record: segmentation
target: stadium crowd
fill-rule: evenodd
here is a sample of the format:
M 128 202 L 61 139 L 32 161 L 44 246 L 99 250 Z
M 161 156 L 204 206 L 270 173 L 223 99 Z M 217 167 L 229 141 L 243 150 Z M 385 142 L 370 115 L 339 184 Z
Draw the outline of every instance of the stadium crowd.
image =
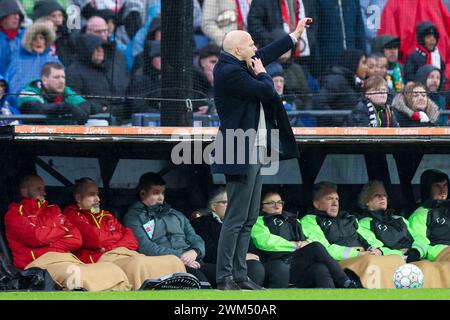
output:
M 444 126 L 448 124 L 447 110 L 450 105 L 449 77 L 450 37 L 448 1 L 438 0 L 351 0 L 347 1 L 327 0 L 193 0 L 194 34 L 195 51 L 192 93 L 186 98 L 199 99 L 194 105 L 194 115 L 216 115 L 212 97 L 214 82 L 212 71 L 219 55 L 224 35 L 234 29 L 247 30 L 252 36 L 257 46 L 262 47 L 290 32 L 302 17 L 312 17 L 314 21 L 311 28 L 304 33 L 295 50 L 288 52 L 267 68 L 294 126 L 350 126 L 379 127 Z M 133 114 L 159 114 L 161 109 L 161 60 L 161 0 L 90 1 L 86 0 L 0 0 L 0 102 L 2 115 L 27 114 L 41 114 L 51 117 L 44 123 L 61 124 L 85 124 L 91 114 L 111 113 L 120 125 L 132 125 Z M 295 111 L 329 110 L 326 116 L 310 116 Z M 3 118 L 1 125 L 18 124 L 18 120 Z M 73 14 L 73 5 L 80 9 L 79 16 Z M 348 114 L 333 114 L 337 110 L 348 110 Z M 34 120 L 20 120 L 24 123 L 39 123 Z
M 19 187 L 19 199 L 11 203 L 4 217 L 7 239 L 15 267 L 19 269 L 39 268 L 46 269 L 54 280 L 65 290 L 120 291 L 141 289 L 146 280 L 181 272 L 186 272 L 215 287 L 215 278 L 218 240 L 227 205 L 227 195 L 223 186 L 217 186 L 211 190 L 206 207 L 189 214 L 176 210 L 165 200 L 166 182 L 159 174 L 148 172 L 141 176 L 137 188 L 137 201 L 130 205 L 126 213 L 114 214 L 101 207 L 99 188 L 95 181 L 87 177 L 76 180 L 72 190 L 73 201 L 62 209 L 46 200 L 45 181 L 38 175 L 28 175 L 22 178 Z M 389 208 L 389 196 L 382 182 L 370 181 L 361 188 L 358 199 L 360 209 L 349 212 L 341 209 L 337 185 L 328 181 L 316 183 L 312 191 L 311 208 L 298 215 L 284 210 L 285 201 L 277 189 L 270 187 L 263 189 L 259 214 L 251 230 L 251 238 L 246 259 L 250 279 L 266 288 L 394 288 L 393 275 L 395 270 L 406 263 L 417 264 L 424 273 L 426 288 L 450 288 L 450 202 L 448 198 L 449 177 L 439 170 L 427 169 L 420 176 L 421 200 L 416 209 L 403 216 Z M 79 271 L 79 282 L 74 286 L 72 273 L 67 270 L 75 266 Z M 241 285 L 238 289 L 251 289 Z

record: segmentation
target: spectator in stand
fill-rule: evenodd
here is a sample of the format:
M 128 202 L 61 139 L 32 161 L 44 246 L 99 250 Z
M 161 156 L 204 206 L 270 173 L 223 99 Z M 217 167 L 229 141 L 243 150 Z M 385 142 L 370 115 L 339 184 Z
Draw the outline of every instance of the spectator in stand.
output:
M 399 59 L 400 38 L 389 35 L 380 35 L 373 39 L 372 44 L 372 52 L 375 54 L 384 55 L 387 60 L 387 74 L 385 78 L 388 84 L 390 91 L 395 92 L 402 90 L 404 86 L 403 71 L 403 65 L 400 64 Z
M 302 35 L 296 46 L 295 50 L 292 51 L 292 55 L 297 63 L 301 64 L 307 71 L 317 78 L 318 74 L 317 66 L 320 63 L 318 59 L 319 49 L 317 41 L 318 33 L 318 27 L 321 21 L 316 22 L 318 18 L 318 8 L 317 1 L 309 0 L 283 0 L 279 1 L 265 0 L 253 0 L 250 9 L 248 16 L 248 30 L 254 40 L 257 47 L 261 48 L 270 43 L 273 39 L 273 33 L 277 31 L 283 30 L 286 35 L 294 30 L 299 20 L 305 17 L 310 17 L 314 20 L 310 27 Z
M 429 98 L 438 106 L 439 110 L 445 110 L 445 97 L 442 93 L 441 70 L 432 65 L 424 65 L 418 69 L 414 79 L 415 83 L 420 83 L 426 87 Z M 439 122 L 442 126 L 447 124 L 446 117 L 441 117 Z
M 278 62 L 274 62 L 266 66 L 266 71 L 272 78 L 274 85 L 275 91 L 280 95 L 285 111 L 293 111 L 297 110 L 297 106 L 296 106 L 294 98 L 286 96 L 284 93 L 285 91 L 285 73 L 282 66 Z M 301 116 L 296 116 L 290 115 L 289 120 L 292 126 L 296 127 L 300 127 L 304 126 L 301 120 Z
M 17 114 L 21 113 L 11 104 L 11 100 L 9 96 L 8 95 L 9 90 L 7 81 L 0 75 L 0 103 L 1 115 L 5 116 Z M 0 126 L 13 125 L 19 124 L 19 121 L 15 120 L 0 120 Z
M 50 205 L 45 199 L 46 195 L 44 182 L 41 177 L 34 175 L 23 177 L 20 183 L 20 191 L 21 201 L 11 203 L 5 216 L 6 237 L 12 253 L 14 266 L 19 269 L 26 269 L 34 267 L 46 269 L 54 280 L 66 290 L 83 289 L 90 291 L 129 291 L 131 287 L 126 275 L 118 266 L 109 262 L 100 262 L 93 264 L 85 264 L 70 252 L 79 249 L 82 244 L 82 238 L 80 232 L 61 212 L 60 208 L 56 205 Z M 75 271 L 80 278 L 74 279 Z
M 313 203 L 314 209 L 302 218 L 301 222 L 305 236 L 311 241 L 317 241 L 321 243 L 335 260 L 340 261 L 341 266 L 345 269 L 348 269 L 348 274 L 356 274 L 364 288 L 394 288 L 394 284 L 392 278 L 393 273 L 397 268 L 405 263 L 402 257 L 395 255 L 390 255 L 384 256 L 379 247 L 371 247 L 361 232 L 361 228 L 355 216 L 345 211 L 340 211 L 339 204 L 339 196 L 337 192 L 337 186 L 329 182 L 320 182 L 315 185 L 313 189 Z M 378 274 L 377 281 L 373 281 L 373 268 L 377 268 L 379 272 Z
M 283 210 L 284 202 L 277 191 L 266 191 L 261 198 L 261 212 L 251 231 L 252 241 L 257 248 L 266 269 L 266 276 L 265 285 L 269 288 L 287 288 L 289 284 L 302 288 L 357 288 L 358 284 L 350 280 L 339 265 L 329 254 L 321 243 L 309 240 L 305 237 L 300 222 L 295 215 Z
M 88 34 L 83 34 L 78 37 L 78 51 L 77 60 L 70 66 L 66 69 L 67 84 L 73 91 L 83 96 L 87 96 L 86 98 L 93 103 L 100 105 L 99 112 L 113 112 L 113 114 L 121 116 L 123 113 L 123 107 L 122 100 L 117 101 L 116 99 L 112 101 L 105 97 L 116 96 L 122 96 L 125 94 L 122 92 L 123 82 L 127 80 L 120 78 L 118 73 L 115 73 L 113 79 L 111 79 L 111 74 L 105 63 L 105 58 L 104 41 L 99 37 Z M 103 96 L 106 98 L 91 98 L 88 96 Z
M 40 80 L 31 81 L 22 91 L 19 97 L 19 105 L 20 111 L 24 114 L 43 114 L 56 116 L 67 115 L 75 119 L 69 122 L 60 119 L 51 121 L 46 121 L 47 124 L 84 124 L 90 113 L 95 113 L 99 110 L 97 107 L 80 96 L 66 86 L 66 80 L 64 67 L 60 64 L 52 62 L 48 62 L 42 68 Z M 27 121 L 27 123 L 37 123 L 34 121 Z
M 380 71 L 377 63 L 377 59 L 375 55 L 370 55 L 366 57 L 367 73 L 367 78 L 379 75 Z
M 108 40 L 108 26 L 106 22 L 102 17 L 94 16 L 89 18 L 86 25 L 86 34 L 90 34 L 99 37 L 104 43 L 103 47 L 105 56 L 104 63 L 105 69 L 112 81 L 113 91 L 115 96 L 125 97 L 126 89 L 129 83 L 129 70 L 125 58 L 122 53 L 117 47 L 115 43 Z M 123 108 L 124 100 L 116 100 L 115 103 L 120 106 L 118 108 Z
M 221 46 L 224 37 L 227 32 L 234 30 L 247 30 L 247 19 L 252 0 L 205 0 L 203 4 L 203 13 L 201 27 L 204 34 L 216 45 Z
M 223 187 L 216 187 L 210 193 L 208 201 L 208 212 L 200 217 L 192 220 L 191 224 L 198 235 L 201 236 L 205 243 L 205 249 L 206 251 L 204 261 L 208 263 L 216 264 L 217 260 L 217 248 L 221 229 L 227 205 L 227 198 L 226 189 Z M 265 276 L 265 272 L 264 267 L 261 263 L 258 256 L 252 252 L 250 247 L 246 256 L 246 260 L 249 276 L 255 283 L 262 286 Z
M 434 66 L 443 72 L 445 72 L 445 61 L 438 48 L 439 36 L 440 34 L 436 26 L 430 22 L 422 22 L 416 26 L 416 33 L 418 45 L 416 49 L 406 58 L 405 69 L 405 78 L 407 82 L 414 81 L 415 76 L 419 68 L 425 65 L 430 64 Z M 445 82 L 444 77 L 440 77 L 442 86 Z
M 11 93 L 20 93 L 21 91 L 29 82 L 40 78 L 41 71 L 44 64 L 48 62 L 53 62 L 60 63 L 59 59 L 50 52 L 55 39 L 55 34 L 52 23 L 48 21 L 39 21 L 28 27 L 22 40 L 22 45 L 18 54 L 13 59 L 8 69 L 5 77 L 9 84 Z M 15 98 L 15 102 L 19 99 Z
M 75 181 L 73 192 L 74 199 L 76 203 L 68 206 L 64 209 L 63 213 L 80 231 L 83 241 L 82 246 L 74 252 L 80 260 L 87 264 L 91 263 L 102 262 L 109 262 L 113 263 L 122 269 L 125 273 L 134 290 L 138 290 L 146 279 L 155 279 L 172 273 L 185 272 L 184 265 L 180 259 L 173 255 L 153 257 L 143 255 L 136 252 L 138 248 L 138 242 L 130 229 L 125 227 L 115 218 L 113 214 L 100 208 L 100 203 L 99 190 L 97 184 L 91 178 L 82 178 Z
M 209 100 L 206 105 L 201 101 L 202 105 L 198 106 L 194 105 L 194 113 L 199 114 L 212 114 L 216 112 L 214 107 L 213 96 L 213 86 L 214 82 L 213 71 L 215 65 L 218 61 L 220 52 L 220 47 L 214 44 L 210 44 L 200 49 L 199 53 L 198 62 L 198 67 L 194 68 L 193 89 L 199 92 L 200 95 L 199 98 L 205 98 Z
M 386 82 L 382 77 L 375 75 L 376 76 L 369 77 L 365 83 L 363 90 L 364 95 L 352 111 L 349 121 L 348 126 L 375 127 L 398 127 L 399 125 L 396 118 L 396 111 L 393 110 L 388 103 L 388 87 Z
M 15 0 L 0 0 L 0 75 L 5 76 L 12 59 L 18 54 L 21 46 L 21 41 L 25 32 L 24 28 L 20 28 L 24 18 L 24 14 Z
M 131 81 L 127 91 L 127 97 L 156 98 L 161 97 L 161 48 L 160 41 L 154 41 L 149 41 L 146 45 L 143 53 L 145 62 L 142 68 L 136 72 Z M 127 101 L 125 111 L 126 117 L 130 117 L 131 113 L 144 112 L 160 113 L 160 101 L 149 101 L 137 99 L 129 99 Z
M 283 105 L 286 111 L 292 111 L 296 110 L 296 106 L 294 102 L 292 101 L 287 102 L 284 96 L 285 80 L 285 76 L 283 68 L 279 63 L 275 62 L 272 63 L 266 66 L 266 70 L 269 75 L 271 76 L 274 83 L 274 86 L 275 90 L 281 98 L 282 99 Z
M 440 115 L 438 106 L 430 99 L 428 97 L 426 87 L 419 83 L 412 82 L 406 85 L 402 93 L 398 93 L 393 100 L 393 107 L 398 111 L 397 116 L 400 127 L 425 127 L 438 125 Z
M 376 57 L 376 61 L 379 73 L 377 74 L 380 76 L 385 80 L 388 74 L 388 62 L 387 57 L 381 54 L 376 54 L 375 57 Z
M 324 110 L 330 110 L 353 109 L 358 102 L 367 72 L 366 57 L 362 51 L 354 49 L 350 49 L 342 52 L 338 60 L 336 65 L 332 67 L 327 75 L 323 79 L 321 88 L 319 93 L 314 97 L 315 101 L 313 104 L 317 109 Z M 318 126 L 342 126 L 346 116 L 332 115 L 318 119 Z
M 144 254 L 153 256 L 168 255 L 175 255 L 181 259 L 185 265 L 187 272 L 192 274 L 197 277 L 200 281 L 209 281 L 214 287 L 215 283 L 215 265 L 203 262 L 205 254 L 205 244 L 202 238 L 196 234 L 189 221 L 184 214 L 174 209 L 164 201 L 165 187 L 166 184 L 163 178 L 154 172 L 149 172 L 141 176 L 138 187 L 138 191 L 140 200 L 134 203 L 127 212 L 123 220 L 125 225 L 131 229 L 139 242 L 139 252 Z
M 53 51 L 65 66 L 69 66 L 72 62 L 74 58 L 74 48 L 67 25 L 67 16 L 63 7 L 55 0 L 40 0 L 35 3 L 32 16 L 35 21 L 39 19 L 47 19 L 52 21 L 56 35 Z
M 317 40 L 320 51 L 319 66 L 322 74 L 328 70 L 328 67 L 334 64 L 336 57 L 339 57 L 344 50 L 355 49 L 365 52 L 366 47 L 365 43 L 364 22 L 362 18 L 359 0 L 348 0 L 344 1 L 338 0 L 316 0 L 315 2 L 318 9 L 318 21 Z
M 148 46 L 149 42 L 154 40 L 161 41 L 161 18 L 158 16 L 153 18 L 149 27 L 146 37 L 143 41 L 142 46 L 142 50 L 139 50 L 135 57 L 131 73 L 133 77 L 137 75 L 141 76 L 143 69 L 143 65 L 149 61 L 145 59 L 149 57 L 147 55 L 146 57 L 144 52 L 146 48 L 149 49 Z

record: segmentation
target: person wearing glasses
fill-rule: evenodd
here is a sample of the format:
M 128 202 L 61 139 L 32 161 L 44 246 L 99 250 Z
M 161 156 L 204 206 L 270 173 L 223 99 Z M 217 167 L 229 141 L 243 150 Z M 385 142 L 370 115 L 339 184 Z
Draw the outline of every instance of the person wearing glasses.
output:
M 269 288 L 286 288 L 291 284 L 296 287 L 305 288 L 357 288 L 358 284 L 348 278 L 340 266 L 328 253 L 321 243 L 308 240 L 305 236 L 300 222 L 295 215 L 283 210 L 284 202 L 278 192 L 270 190 L 265 192 L 262 197 L 261 212 L 251 231 L 251 236 L 253 243 L 260 253 L 260 257 L 266 269 L 266 277 L 264 285 Z
M 206 263 L 216 264 L 217 260 L 217 253 L 219 238 L 228 202 L 226 190 L 224 186 L 218 186 L 211 191 L 208 198 L 207 212 L 199 217 L 192 220 L 191 223 L 195 231 L 205 242 L 205 256 L 203 260 Z M 246 255 L 246 261 L 249 278 L 258 285 L 262 286 L 265 276 L 265 272 L 264 267 L 260 261 L 259 256 L 250 252 L 255 250 L 250 246 L 249 251 Z
M 428 96 L 426 87 L 420 83 L 407 83 L 403 92 L 396 95 L 393 101 L 393 107 L 398 110 L 398 121 L 401 127 L 425 127 L 434 126 L 438 124 L 440 114 L 438 107 Z
M 363 95 L 349 117 L 349 126 L 368 127 L 398 127 L 399 125 L 396 118 L 396 110 L 392 110 L 388 102 L 388 86 L 386 80 L 382 77 L 378 75 L 368 77 L 363 88 Z

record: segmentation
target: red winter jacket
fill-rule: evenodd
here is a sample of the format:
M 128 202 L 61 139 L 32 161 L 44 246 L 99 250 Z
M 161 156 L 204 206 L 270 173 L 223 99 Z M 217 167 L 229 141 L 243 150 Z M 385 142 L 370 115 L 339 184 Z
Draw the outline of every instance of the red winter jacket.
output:
M 446 69 L 445 73 L 446 79 L 450 79 L 450 14 L 441 0 L 410 0 L 406 1 L 402 0 L 389 0 L 386 4 L 382 13 L 380 27 L 377 33 L 379 35 L 387 34 L 400 37 L 400 49 L 403 53 L 402 63 L 410 53 L 418 46 L 416 32 L 416 27 L 418 23 L 426 21 L 432 22 L 437 28 L 440 34 L 439 38 L 438 47 L 442 58 L 446 64 Z M 447 80 L 447 85 L 450 83 Z
M 96 214 L 89 211 L 80 209 L 76 204 L 72 204 L 64 209 L 64 213 L 67 217 L 81 232 L 83 241 L 82 247 L 74 253 L 85 263 L 96 263 L 103 253 L 118 247 L 125 247 L 131 250 L 138 250 L 138 242 L 131 230 L 123 226 L 110 212 L 103 210 Z
M 18 268 L 23 269 L 34 260 L 39 257 L 48 252 L 57 252 L 66 253 L 81 247 L 82 243 L 82 238 L 79 231 L 61 212 L 60 208 L 56 205 L 49 205 L 47 201 L 41 201 L 37 199 L 24 198 L 20 203 L 11 203 L 5 216 L 6 237 L 12 252 L 14 266 Z

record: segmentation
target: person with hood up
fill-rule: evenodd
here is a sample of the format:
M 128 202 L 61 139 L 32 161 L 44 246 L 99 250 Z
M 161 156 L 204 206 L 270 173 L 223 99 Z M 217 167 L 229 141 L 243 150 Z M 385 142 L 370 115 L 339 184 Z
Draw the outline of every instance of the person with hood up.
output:
M 424 127 L 437 125 L 439 120 L 440 115 L 438 106 L 428 97 L 427 90 L 424 84 L 411 82 L 405 86 L 403 92 L 397 94 L 393 99 L 392 106 L 398 111 L 397 116 L 400 127 Z
M 433 23 L 426 21 L 417 25 L 416 30 L 416 34 L 418 45 L 414 51 L 406 58 L 405 67 L 405 78 L 406 82 L 414 81 L 414 78 L 418 69 L 423 65 L 430 64 L 434 66 L 443 72 L 445 72 L 445 62 L 437 47 L 440 34 L 437 28 Z M 444 76 L 441 79 L 441 84 L 445 83 Z
M 362 51 L 354 49 L 350 49 L 342 52 L 338 60 L 337 64 L 330 69 L 328 74 L 323 78 L 320 91 L 315 97 L 314 105 L 320 110 L 330 110 L 353 109 L 356 105 L 360 97 L 362 87 L 367 74 L 366 57 Z M 319 126 L 342 126 L 346 117 L 334 115 L 332 116 L 322 117 L 318 119 Z
M 107 97 L 125 95 L 117 88 L 123 79 L 119 78 L 117 73 L 114 74 L 114 79 L 111 79 L 111 75 L 105 64 L 105 58 L 104 41 L 100 38 L 96 36 L 88 34 L 83 34 L 78 37 L 78 55 L 77 59 L 72 65 L 68 67 L 66 72 L 67 78 L 67 85 L 74 91 L 84 96 L 91 101 L 101 105 L 100 112 L 112 112 L 116 115 L 122 115 L 122 108 L 123 110 L 122 100 L 119 101 L 106 98 L 89 98 L 90 95 L 101 96 Z
M 439 110 L 445 110 L 445 96 L 442 91 L 442 81 L 441 83 L 442 76 L 440 69 L 432 65 L 424 65 L 418 69 L 414 80 L 416 83 L 420 83 L 426 86 L 428 97 L 438 106 Z M 447 117 L 441 117 L 439 123 L 442 125 L 446 125 L 447 121 Z
M 26 30 L 20 26 L 24 19 L 24 14 L 15 0 L 0 0 L 0 75 L 5 76 L 12 59 L 19 51 L 21 45 L 21 41 Z
M 420 179 L 420 183 L 421 205 L 409 216 L 409 221 L 414 239 L 421 245 L 418 248 L 419 257 L 424 258 L 430 261 L 450 261 L 450 205 L 448 199 L 448 193 L 449 179 L 447 174 L 437 169 L 430 169 L 423 172 Z
M 41 19 L 46 19 L 52 21 L 56 35 L 56 39 L 54 45 L 54 52 L 65 66 L 69 66 L 74 59 L 74 52 L 75 50 L 69 30 L 66 23 L 67 17 L 65 10 L 57 0 L 39 0 L 34 4 L 32 16 L 34 21 Z
M 29 82 L 40 78 L 41 71 L 44 64 L 48 62 L 52 62 L 61 63 L 58 58 L 51 53 L 51 46 L 53 45 L 55 38 L 55 33 L 53 29 L 53 24 L 50 22 L 39 21 L 28 27 L 22 40 L 22 45 L 17 56 L 14 57 L 8 69 L 5 77 L 10 85 L 10 92 L 14 94 L 20 92 Z M 14 98 L 17 102 L 17 97 Z
M 160 41 L 153 40 L 155 41 L 150 41 L 146 44 L 144 52 L 145 62 L 143 66 L 132 78 L 127 90 L 127 96 L 130 97 L 156 98 L 161 97 L 161 46 Z M 149 101 L 137 99 L 129 99 L 126 103 L 126 115 L 123 115 L 127 118 L 131 116 L 128 114 L 139 112 L 149 112 L 160 113 L 160 101 Z
M 404 87 L 403 70 L 403 65 L 399 63 L 399 58 L 400 38 L 385 34 L 375 37 L 372 41 L 372 52 L 375 54 L 380 54 L 384 55 L 387 59 L 388 64 L 386 80 L 388 84 L 389 88 L 392 92 L 396 92 L 400 90 Z
M 413 238 L 416 245 L 414 255 L 417 260 L 422 259 L 421 261 L 413 262 L 424 271 L 425 282 L 427 287 L 446 288 L 450 287 L 450 204 L 448 198 L 448 191 L 449 179 L 447 174 L 439 170 L 434 169 L 430 169 L 423 172 L 420 178 L 421 204 L 411 215 L 408 220 Z
M 0 75 L 0 101 L 1 115 L 6 116 L 16 114 L 20 114 L 20 112 L 11 104 L 11 100 L 8 94 L 9 89 L 8 88 L 8 84 L 4 78 L 4 77 Z M 19 124 L 19 121 L 15 120 L 0 120 L 0 126 L 13 125 Z

